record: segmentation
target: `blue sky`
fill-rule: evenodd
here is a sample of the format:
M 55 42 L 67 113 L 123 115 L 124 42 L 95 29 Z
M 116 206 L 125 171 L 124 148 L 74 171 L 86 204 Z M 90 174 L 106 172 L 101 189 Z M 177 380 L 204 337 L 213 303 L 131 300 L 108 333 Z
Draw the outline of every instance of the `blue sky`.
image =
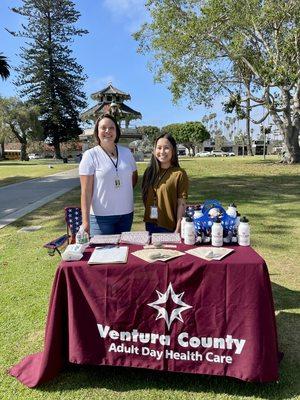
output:
M 89 34 L 75 39 L 73 45 L 74 55 L 79 63 L 84 67 L 85 73 L 88 77 L 84 87 L 90 106 L 96 105 L 94 101 L 90 98 L 90 94 L 104 88 L 110 81 L 116 87 L 131 94 L 132 100 L 126 104 L 141 112 L 143 116 L 142 120 L 133 121 L 132 125 L 151 125 L 162 126 L 172 123 L 199 120 L 206 114 L 216 112 L 219 120 L 223 117 L 221 101 L 217 102 L 213 108 L 198 107 L 191 111 L 187 107 L 187 103 L 183 101 L 177 106 L 173 106 L 171 95 L 166 85 L 154 84 L 152 74 L 147 67 L 147 62 L 151 59 L 137 53 L 137 44 L 131 36 L 146 19 L 147 15 L 142 0 L 73 0 L 77 10 L 82 14 L 77 26 L 88 30 Z M 18 0 L 1 0 L 0 7 L 0 52 L 4 53 L 12 67 L 18 66 L 19 60 L 18 54 L 20 46 L 24 44 L 24 40 L 12 36 L 4 29 L 17 30 L 24 21 L 22 17 L 10 11 L 8 8 L 18 6 L 22 3 Z M 6 81 L 0 80 L 0 96 L 12 96 L 17 95 L 16 89 L 13 84 L 14 73 L 12 70 L 11 77 Z

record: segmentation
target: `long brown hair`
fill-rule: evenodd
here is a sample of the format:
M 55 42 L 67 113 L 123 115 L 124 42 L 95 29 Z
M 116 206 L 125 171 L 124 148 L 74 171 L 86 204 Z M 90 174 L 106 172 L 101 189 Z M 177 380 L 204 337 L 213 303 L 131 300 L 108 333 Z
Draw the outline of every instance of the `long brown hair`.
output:
M 160 167 L 160 163 L 157 159 L 153 153 L 152 154 L 149 165 L 144 173 L 142 183 L 142 198 L 145 205 L 149 187 L 153 186 L 159 175 Z M 159 139 L 163 138 L 167 139 L 170 143 L 172 147 L 172 154 L 171 165 L 176 167 L 180 167 L 177 154 L 177 145 L 175 140 L 171 134 L 165 133 L 156 138 L 154 145 L 154 150 L 155 150 L 157 143 Z

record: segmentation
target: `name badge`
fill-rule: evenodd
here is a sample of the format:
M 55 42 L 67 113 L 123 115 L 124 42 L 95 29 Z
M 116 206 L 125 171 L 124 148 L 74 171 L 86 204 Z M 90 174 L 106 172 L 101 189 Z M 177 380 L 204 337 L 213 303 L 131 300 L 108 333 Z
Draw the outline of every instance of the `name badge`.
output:
M 118 189 L 121 187 L 121 182 L 119 178 L 117 176 L 115 179 L 115 188 Z
M 158 208 L 155 206 L 151 206 L 150 211 L 150 218 L 153 219 L 157 219 L 158 217 Z

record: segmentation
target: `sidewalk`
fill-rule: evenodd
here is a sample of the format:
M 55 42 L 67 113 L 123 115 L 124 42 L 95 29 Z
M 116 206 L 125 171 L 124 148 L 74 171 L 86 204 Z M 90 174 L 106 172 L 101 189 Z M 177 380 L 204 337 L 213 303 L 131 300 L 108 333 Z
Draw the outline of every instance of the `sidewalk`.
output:
M 78 168 L 43 177 L 5 186 L 0 188 L 0 229 L 56 198 L 80 185 L 78 170 Z

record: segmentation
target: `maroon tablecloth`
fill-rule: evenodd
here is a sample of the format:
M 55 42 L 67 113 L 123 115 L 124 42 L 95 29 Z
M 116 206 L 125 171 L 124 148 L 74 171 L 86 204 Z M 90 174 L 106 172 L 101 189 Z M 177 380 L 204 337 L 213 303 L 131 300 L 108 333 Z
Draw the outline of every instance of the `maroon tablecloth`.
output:
M 34 387 L 56 376 L 67 363 L 137 367 L 182 372 L 228 376 L 247 381 L 269 382 L 278 380 L 278 353 L 276 327 L 269 275 L 264 260 L 251 248 L 236 246 L 235 252 L 220 261 L 205 261 L 188 254 L 168 262 L 147 263 L 130 254 L 127 264 L 95 265 L 89 266 L 87 262 L 91 250 L 87 251 L 83 260 L 75 262 L 62 262 L 58 267 L 53 286 L 48 315 L 45 337 L 44 351 L 27 357 L 10 369 L 10 373 L 27 386 Z M 131 246 L 130 251 L 138 250 L 140 246 Z M 180 250 L 190 248 L 181 244 Z

